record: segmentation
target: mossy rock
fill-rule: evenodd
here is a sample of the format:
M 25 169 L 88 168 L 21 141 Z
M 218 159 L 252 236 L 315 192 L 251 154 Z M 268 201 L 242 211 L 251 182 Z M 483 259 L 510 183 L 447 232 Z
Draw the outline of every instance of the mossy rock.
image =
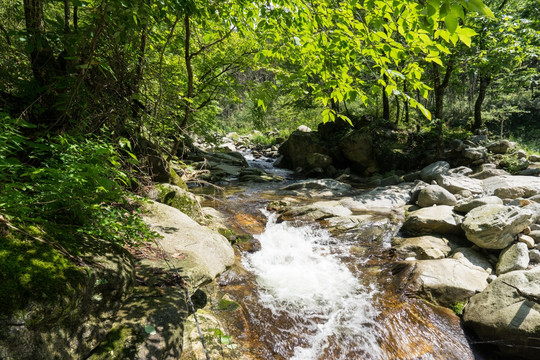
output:
M 158 202 L 171 206 L 181 211 L 193 219 L 197 220 L 201 218 L 200 208 L 196 196 L 184 189 L 175 185 L 164 183 L 162 184 L 156 184 L 155 188 L 157 191 L 155 198 Z M 149 196 L 152 198 L 155 196 Z

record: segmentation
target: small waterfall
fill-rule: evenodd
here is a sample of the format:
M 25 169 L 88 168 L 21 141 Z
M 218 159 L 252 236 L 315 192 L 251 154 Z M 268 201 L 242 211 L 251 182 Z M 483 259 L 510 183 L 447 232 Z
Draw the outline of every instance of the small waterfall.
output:
M 280 318 L 285 317 L 290 320 L 282 322 L 281 336 L 274 336 L 275 349 L 288 349 L 288 358 L 296 360 L 325 359 L 379 359 L 383 357 L 377 339 L 376 323 L 377 311 L 371 303 L 376 291 L 374 287 L 364 287 L 345 265 L 337 257 L 331 249 L 339 245 L 327 231 L 310 226 L 294 226 L 288 222 L 276 223 L 276 215 L 268 215 L 268 220 L 265 230 L 258 238 L 262 246 L 260 251 L 246 256 L 243 261 L 245 267 L 256 275 L 259 288 L 259 297 L 262 305 L 270 311 L 273 317 Z M 295 339 L 291 348 L 291 338 Z

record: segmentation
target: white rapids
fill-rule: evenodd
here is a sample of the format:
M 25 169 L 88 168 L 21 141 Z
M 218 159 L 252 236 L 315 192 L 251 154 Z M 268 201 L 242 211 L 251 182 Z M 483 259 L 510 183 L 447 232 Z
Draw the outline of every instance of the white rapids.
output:
M 296 227 L 287 222 L 276 223 L 276 214 L 268 215 L 265 231 L 257 237 L 261 243 L 261 250 L 244 258 L 244 265 L 256 275 L 259 288 L 259 296 L 263 306 L 271 310 L 273 314 L 290 314 L 291 318 L 302 319 L 311 327 L 305 337 L 305 346 L 296 346 L 291 359 L 298 360 L 324 359 L 326 351 L 337 355 L 334 359 L 351 359 L 351 354 L 358 354 L 358 359 L 378 359 L 382 357 L 375 333 L 377 311 L 371 303 L 376 288 L 365 288 L 345 265 L 330 251 L 332 247 L 339 246 L 327 231 L 308 226 Z

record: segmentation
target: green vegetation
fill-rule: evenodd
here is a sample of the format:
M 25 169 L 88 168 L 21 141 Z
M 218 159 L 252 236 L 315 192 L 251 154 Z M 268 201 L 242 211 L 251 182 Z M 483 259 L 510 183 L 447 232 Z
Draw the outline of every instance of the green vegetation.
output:
M 172 181 L 182 186 L 183 182 L 170 167 L 171 160 L 181 158 L 183 148 L 193 146 L 189 136 L 194 134 L 215 142 L 223 132 L 273 131 L 285 137 L 302 123 L 314 129 L 322 122 L 338 121 L 364 125 L 378 135 L 388 128 L 402 130 L 395 142 L 395 158 L 403 159 L 402 148 L 409 136 L 416 141 L 436 141 L 463 138 L 468 131 L 487 126 L 494 133 L 528 141 L 532 149 L 538 149 L 538 51 L 540 43 L 537 2 L 530 0 L 489 1 L 489 8 L 480 0 L 319 0 L 307 2 L 301 0 L 155 1 L 5 0 L 0 5 L 0 231 L 0 282 L 1 311 L 8 313 L 23 308 L 29 301 L 43 299 L 52 301 L 71 294 L 81 285 L 85 271 L 78 258 L 101 242 L 122 246 L 138 244 L 154 236 L 139 218 L 139 200 L 133 197 L 152 181 Z M 276 144 L 276 139 L 265 133 L 252 139 L 259 145 Z M 517 168 L 512 159 L 508 160 L 508 169 Z M 195 207 L 186 197 L 182 206 Z
M 456 315 L 461 316 L 463 315 L 463 311 L 465 304 L 466 303 L 461 302 L 457 302 L 451 306 L 451 309 Z

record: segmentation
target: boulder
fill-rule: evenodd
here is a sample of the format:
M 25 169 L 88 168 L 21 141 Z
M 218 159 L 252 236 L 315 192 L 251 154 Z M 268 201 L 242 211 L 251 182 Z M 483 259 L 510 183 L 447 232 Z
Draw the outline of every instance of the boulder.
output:
M 473 179 L 466 176 L 454 176 L 441 174 L 436 177 L 437 184 L 454 194 L 464 191 L 468 191 L 474 194 L 479 194 L 483 193 L 482 181 L 477 179 Z
M 461 201 L 455 206 L 454 210 L 461 213 L 467 213 L 473 209 L 480 206 L 491 204 L 503 205 L 503 200 L 496 196 L 489 196 L 473 199 L 465 199 Z
M 471 160 L 469 161 L 476 162 L 481 161 L 487 158 L 487 150 L 486 148 L 482 146 L 477 146 L 479 147 L 469 147 L 465 148 L 462 152 L 462 156 L 466 159 Z
M 299 167 L 306 168 L 307 164 L 307 155 L 315 153 L 325 154 L 326 152 L 324 147 L 319 143 L 320 141 L 316 134 L 312 132 L 304 132 L 296 130 L 289 137 L 279 148 L 279 152 L 284 158 L 280 161 L 280 165 L 291 169 L 295 169 Z
M 509 358 L 538 359 L 538 349 L 540 345 L 540 306 L 537 301 L 530 300 L 540 297 L 540 266 L 531 270 L 516 271 L 501 275 L 496 279 L 482 292 L 472 297 L 464 310 L 463 320 L 466 327 L 474 331 L 481 341 L 491 343 L 495 346 Z
M 349 209 L 343 206 L 337 201 L 321 201 L 309 205 L 299 206 L 292 206 L 288 208 L 280 215 L 280 219 L 285 220 L 320 220 L 332 217 L 346 217 L 351 215 L 352 213 Z
M 529 154 L 528 160 L 531 162 L 540 162 L 540 155 L 535 154 L 531 154 L 530 156 Z
M 519 242 L 514 244 L 513 244 L 501 252 L 496 268 L 497 275 L 505 274 L 506 273 L 517 270 L 525 270 L 529 263 L 529 254 L 527 244 Z
M 449 240 L 441 236 L 426 235 L 417 237 L 407 238 L 400 239 L 394 247 L 397 254 L 405 258 L 413 257 L 419 260 L 441 259 L 446 257 L 450 253 L 451 249 L 449 242 Z
M 280 188 L 280 191 L 291 192 L 295 194 L 303 195 L 312 197 L 321 196 L 342 196 L 354 190 L 352 186 L 333 179 L 318 179 L 316 180 L 310 180 L 300 181 L 284 187 Z
M 376 165 L 373 154 L 372 138 L 367 133 L 359 131 L 351 131 L 340 140 L 339 144 L 339 148 L 343 156 L 354 164 L 356 164 L 366 169 L 376 167 Z
M 424 208 L 410 212 L 407 216 L 402 228 L 402 231 L 413 234 L 430 234 L 434 233 L 439 234 L 457 234 L 461 233 L 461 226 L 462 217 L 454 212 L 452 206 L 443 205 L 434 207 Z
M 488 286 L 487 279 L 489 275 L 486 271 L 481 270 L 476 267 L 470 267 L 463 263 L 455 259 L 450 259 L 449 258 L 436 260 L 421 260 L 403 263 L 399 263 L 394 269 L 395 279 L 403 289 L 403 284 L 406 284 L 403 290 L 415 293 L 421 296 L 431 302 L 444 306 L 449 307 L 457 303 L 465 301 Z
M 536 264 L 540 263 L 540 250 L 536 249 L 533 249 L 529 250 L 529 257 L 530 263 Z
M 528 235 L 534 240 L 535 244 L 539 244 L 540 242 L 540 230 L 532 230 Z
M 385 208 L 388 209 L 395 209 L 403 207 L 411 201 L 413 193 L 426 184 L 402 183 L 397 185 L 376 188 L 362 193 L 362 194 L 349 198 L 345 198 L 341 200 L 341 203 L 353 211 L 362 211 Z
M 493 267 L 489 260 L 479 252 L 472 248 L 463 247 L 455 250 L 452 255 L 451 258 L 455 259 L 467 266 L 473 268 L 487 272 L 489 274 L 493 274 Z
M 155 202 L 144 205 L 148 212 L 142 218 L 149 226 L 151 230 L 155 231 L 163 237 L 158 241 L 164 249 L 171 257 L 176 266 L 181 269 L 181 274 L 186 277 L 190 284 L 195 287 L 212 280 L 229 266 L 233 264 L 235 259 L 233 248 L 224 236 L 200 225 L 180 211 L 167 205 Z M 143 266 L 146 260 L 142 260 Z
M 523 243 L 526 244 L 527 248 L 531 249 L 534 248 L 535 244 L 535 240 L 530 236 L 523 234 L 519 234 L 518 237 L 518 241 Z
M 532 211 L 514 206 L 494 205 L 483 205 L 472 210 L 466 214 L 462 224 L 462 227 L 468 239 L 475 244 L 482 248 L 493 249 L 504 249 L 515 240 L 516 235 L 528 227 L 531 223 Z
M 188 191 L 180 187 L 166 183 L 157 184 L 148 192 L 147 197 L 152 200 L 171 206 L 181 211 L 194 219 L 200 219 L 201 217 L 200 205 L 196 196 Z
M 333 161 L 332 157 L 328 155 L 324 154 L 316 153 L 312 153 L 307 155 L 306 160 L 309 169 L 318 168 L 323 168 L 323 169 L 331 165 L 332 165 Z
M 535 189 L 536 193 L 540 193 L 540 177 L 522 176 L 514 176 L 506 175 L 504 176 L 497 176 L 488 178 L 482 181 L 482 186 L 486 195 L 493 195 L 497 189 L 502 188 L 514 188 L 523 187 L 528 188 Z
M 297 129 L 297 131 L 304 132 L 308 133 L 312 131 L 308 126 L 304 125 L 300 125 Z
M 515 146 L 515 143 L 510 142 L 509 140 L 504 139 L 491 143 L 486 146 L 489 151 L 495 154 L 505 154 L 511 149 Z
M 508 172 L 502 169 L 486 169 L 472 175 L 468 175 L 472 178 L 481 180 L 486 179 L 490 177 L 499 176 L 510 175 Z
M 468 176 L 474 171 L 468 167 L 464 166 L 460 166 L 460 167 L 450 169 L 445 173 L 447 174 L 455 176 Z
M 494 195 L 502 199 L 506 199 L 527 198 L 538 194 L 538 189 L 530 186 L 524 185 L 520 185 L 522 186 L 500 187 L 494 190 Z
M 456 204 L 457 201 L 454 195 L 449 192 L 445 189 L 437 185 L 429 185 L 420 190 L 418 198 L 417 204 L 422 207 L 429 207 L 435 205 L 448 205 L 452 206 Z
M 438 161 L 423 168 L 420 173 L 420 178 L 424 181 L 428 183 L 436 179 L 438 175 L 446 173 L 450 168 L 449 162 L 444 161 Z

